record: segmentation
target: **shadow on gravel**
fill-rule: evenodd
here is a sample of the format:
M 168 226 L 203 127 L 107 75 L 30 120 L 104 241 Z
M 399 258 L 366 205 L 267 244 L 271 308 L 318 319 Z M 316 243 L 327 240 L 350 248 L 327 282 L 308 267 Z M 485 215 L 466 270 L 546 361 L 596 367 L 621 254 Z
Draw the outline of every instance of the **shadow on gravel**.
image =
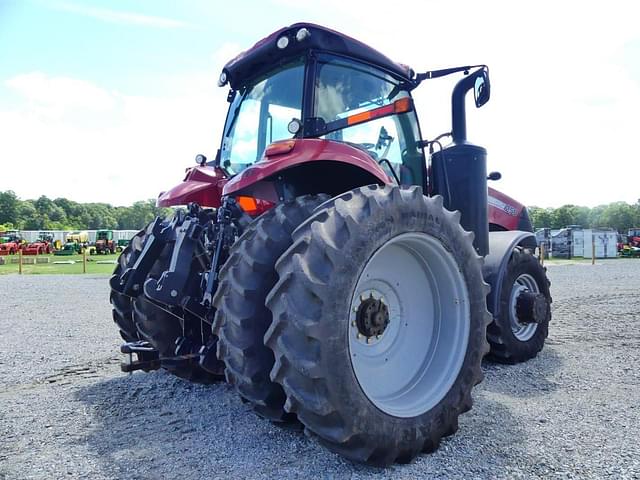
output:
M 148 374 L 135 374 L 107 380 L 81 388 L 75 397 L 86 406 L 93 425 L 85 441 L 110 471 L 119 470 L 118 478 L 179 478 L 186 479 L 226 477 L 243 478 L 261 476 L 267 479 L 288 471 L 321 477 L 328 462 L 336 466 L 344 462 L 306 438 L 302 432 L 278 427 L 256 416 L 248 406 L 242 403 L 231 387 L 224 383 L 207 386 L 187 383 L 162 371 Z M 314 468 L 315 463 L 325 463 L 322 467 Z
M 543 396 L 556 391 L 561 385 L 549 379 L 557 373 L 563 367 L 564 361 L 554 345 L 547 345 L 537 357 L 527 362 L 515 365 L 506 365 L 483 361 L 483 369 L 485 373 L 485 379 L 482 385 L 486 390 L 493 392 L 520 398 Z
M 514 439 L 523 435 L 507 408 L 482 394 L 476 395 L 475 409 L 461 417 L 461 428 L 457 434 L 445 440 L 438 451 L 430 455 L 422 455 L 411 465 L 397 465 L 385 470 L 353 464 L 329 452 L 297 431 L 280 428 L 256 416 L 247 405 L 243 404 L 230 386 L 224 383 L 208 386 L 190 384 L 163 372 L 118 377 L 83 387 L 74 395 L 85 405 L 92 427 L 84 440 L 92 452 L 103 462 L 106 471 L 118 472 L 117 478 L 274 478 L 341 478 L 351 476 L 385 478 L 461 475 L 461 470 L 467 470 L 470 475 L 500 471 L 509 466 Z M 479 465 L 475 461 L 479 456 L 488 458 Z

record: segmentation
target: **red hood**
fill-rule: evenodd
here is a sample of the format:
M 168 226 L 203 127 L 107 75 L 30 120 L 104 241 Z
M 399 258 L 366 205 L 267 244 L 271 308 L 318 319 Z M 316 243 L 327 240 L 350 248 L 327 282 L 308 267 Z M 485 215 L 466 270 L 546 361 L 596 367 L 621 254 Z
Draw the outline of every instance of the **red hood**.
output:
M 520 228 L 520 220 L 522 213 L 525 208 L 521 203 L 501 192 L 489 187 L 488 190 L 488 215 L 489 223 L 499 225 L 509 230 L 516 230 Z
M 228 179 L 223 170 L 218 167 L 201 166 L 197 166 L 188 169 L 183 182 L 169 190 L 160 194 L 156 203 L 160 207 L 166 207 L 184 205 L 195 202 L 204 207 L 208 207 L 217 208 L 221 203 L 222 188 Z

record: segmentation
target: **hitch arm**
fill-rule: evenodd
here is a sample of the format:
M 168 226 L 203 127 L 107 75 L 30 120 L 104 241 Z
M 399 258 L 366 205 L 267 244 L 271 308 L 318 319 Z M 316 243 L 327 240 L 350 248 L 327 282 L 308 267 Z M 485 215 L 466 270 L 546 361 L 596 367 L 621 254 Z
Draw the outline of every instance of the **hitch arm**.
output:
M 140 294 L 142 290 L 142 283 L 147 276 L 153 265 L 162 252 L 163 249 L 168 242 L 173 239 L 173 233 L 176 225 L 182 222 L 184 218 L 182 212 L 178 212 L 169 225 L 163 224 L 162 219 L 158 216 L 154 222 L 151 233 L 148 238 L 140 254 L 132 267 L 126 269 L 121 276 L 113 275 L 110 280 L 110 286 L 116 291 L 129 296 L 136 296 Z

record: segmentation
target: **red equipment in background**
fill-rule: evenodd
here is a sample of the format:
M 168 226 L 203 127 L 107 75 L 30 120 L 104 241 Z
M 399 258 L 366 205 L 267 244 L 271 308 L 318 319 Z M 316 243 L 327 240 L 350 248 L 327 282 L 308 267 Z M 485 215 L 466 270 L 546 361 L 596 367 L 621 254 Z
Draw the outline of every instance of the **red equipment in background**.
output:
M 49 254 L 53 252 L 53 234 L 49 233 L 41 233 L 38 240 L 30 243 L 23 247 L 23 255 L 30 255 Z

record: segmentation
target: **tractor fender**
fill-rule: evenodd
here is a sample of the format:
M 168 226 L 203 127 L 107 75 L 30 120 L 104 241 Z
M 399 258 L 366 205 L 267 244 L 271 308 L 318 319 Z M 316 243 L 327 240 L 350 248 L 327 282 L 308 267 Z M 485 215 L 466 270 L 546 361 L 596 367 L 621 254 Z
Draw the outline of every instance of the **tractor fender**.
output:
M 225 184 L 223 191 L 224 196 L 244 191 L 258 183 L 281 175 L 289 177 L 289 183 L 307 184 L 298 189 L 297 194 L 314 193 L 333 193 L 322 188 L 340 190 L 336 193 L 346 192 L 341 184 L 356 182 L 359 186 L 376 183 L 389 184 L 392 180 L 375 160 L 363 150 L 343 142 L 321 139 L 298 139 L 275 142 L 268 147 L 262 159 L 235 176 Z M 333 173 L 322 179 L 327 171 Z M 334 176 L 340 171 L 340 177 Z
M 187 169 L 184 179 L 181 183 L 167 191 L 160 194 L 155 205 L 159 207 L 167 207 L 180 205 L 185 206 L 192 202 L 195 202 L 204 207 L 211 207 L 216 208 L 220 206 L 223 186 L 228 181 L 228 177 L 224 171 L 218 167 L 203 166 L 191 167 Z
M 514 249 L 519 246 L 527 248 L 535 249 L 537 245 L 535 235 L 530 232 L 514 230 L 512 231 L 501 231 L 489 232 L 489 253 L 485 258 L 483 269 L 483 274 L 485 281 L 491 285 L 491 291 L 487 298 L 487 306 L 489 310 L 495 318 L 499 315 L 500 301 L 500 291 L 509 260 Z

